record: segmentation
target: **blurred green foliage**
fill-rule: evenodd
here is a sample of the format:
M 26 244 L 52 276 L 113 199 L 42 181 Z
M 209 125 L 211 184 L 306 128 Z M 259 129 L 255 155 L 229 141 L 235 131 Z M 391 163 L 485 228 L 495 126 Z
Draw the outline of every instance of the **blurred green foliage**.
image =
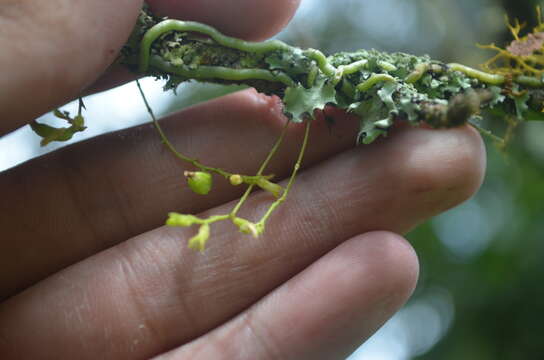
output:
M 453 296 L 455 307 L 455 317 L 452 326 L 445 337 L 427 353 L 418 358 L 423 359 L 544 359 L 544 198 L 544 158 L 534 150 L 544 148 L 544 137 L 537 139 L 529 135 L 532 130 L 544 135 L 543 124 L 527 125 L 518 130 L 517 137 L 504 154 L 498 151 L 492 144 L 488 144 L 488 168 L 485 181 L 480 192 L 472 201 L 485 204 L 485 197 L 492 194 L 499 200 L 482 207 L 484 212 L 493 213 L 502 212 L 503 216 L 488 219 L 499 223 L 494 226 L 496 230 L 487 241 L 487 246 L 477 255 L 465 261 L 459 261 L 440 243 L 432 221 L 420 227 L 409 236 L 419 255 L 422 266 L 422 277 L 414 299 L 428 287 L 439 286 L 448 289 Z M 536 1 L 504 1 L 498 1 L 512 18 L 534 23 Z M 511 41 L 510 34 L 505 29 L 497 43 Z M 458 223 L 459 231 L 464 231 L 464 223 Z
M 452 294 L 455 306 L 455 315 L 453 323 L 446 336 L 429 352 L 419 358 L 424 359 L 541 359 L 544 355 L 544 289 L 543 285 L 544 267 L 544 240 L 544 165 L 541 159 L 536 159 L 523 147 L 523 137 L 509 148 L 507 158 L 489 144 L 488 172 L 480 193 L 471 201 L 478 202 L 490 192 L 496 194 L 500 201 L 493 205 L 504 207 L 505 216 L 481 253 L 467 260 L 462 261 L 455 257 L 440 241 L 432 221 L 410 233 L 409 238 L 419 254 L 422 271 L 420 282 L 413 301 L 428 288 L 438 287 L 445 288 Z M 458 231 L 463 232 L 466 224 L 458 223 Z M 484 206 L 482 210 L 492 213 L 496 210 Z

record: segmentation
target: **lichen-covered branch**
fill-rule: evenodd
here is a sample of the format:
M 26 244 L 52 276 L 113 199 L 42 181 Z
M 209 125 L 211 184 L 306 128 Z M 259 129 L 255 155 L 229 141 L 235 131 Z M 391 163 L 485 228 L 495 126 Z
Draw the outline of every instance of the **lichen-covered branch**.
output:
M 364 50 L 327 56 L 315 49 L 300 49 L 276 40 L 254 43 L 226 36 L 209 26 L 200 23 L 157 18 L 145 7 L 141 14 L 137 25 L 120 61 L 141 74 L 168 79 L 166 87 L 174 89 L 182 82 L 192 80 L 219 83 L 246 84 L 264 93 L 277 95 L 283 100 L 285 114 L 294 121 L 298 122 L 313 118 L 314 111 L 332 105 L 358 115 L 361 120 L 358 143 L 370 143 L 386 132 L 396 121 L 405 121 L 417 125 L 423 122 L 435 127 L 450 127 L 464 124 L 473 117 L 488 112 L 510 114 L 519 120 L 544 118 L 541 114 L 544 84 L 541 77 L 519 71 L 512 74 L 483 72 L 461 64 L 447 64 L 431 59 L 427 56 L 417 56 L 401 53 L 385 53 L 374 50 Z
M 143 99 L 162 141 L 176 157 L 191 164 L 197 170 L 185 172 L 188 185 L 195 193 L 206 195 L 213 187 L 212 174 L 223 176 L 234 186 L 245 184 L 248 188 L 237 204 L 229 213 L 202 219 L 192 215 L 170 213 L 166 224 L 172 226 L 199 226 L 199 230 L 188 242 L 190 248 L 203 251 L 210 235 L 212 223 L 229 220 L 242 232 L 256 237 L 262 233 L 271 214 L 287 197 L 301 164 L 308 142 L 310 125 L 316 111 L 333 105 L 359 117 L 360 127 L 356 143 L 368 144 L 383 135 L 397 122 L 407 122 L 413 125 L 426 124 L 436 128 L 458 126 L 469 122 L 484 134 L 490 136 L 504 144 L 511 136 L 513 129 L 523 120 L 543 120 L 544 82 L 544 27 L 538 10 L 539 24 L 531 34 L 521 37 L 519 24 L 509 25 L 515 40 L 505 49 L 489 45 L 499 53 L 484 65 L 485 72 L 457 63 L 448 64 L 422 56 L 366 50 L 339 53 L 327 56 L 317 49 L 300 49 L 276 40 L 261 42 L 250 42 L 226 36 L 210 26 L 200 23 L 159 18 L 150 12 L 145 4 L 137 24 L 118 61 L 140 75 L 149 75 L 168 80 L 165 89 L 176 89 L 180 83 L 191 80 L 225 84 L 244 84 L 264 93 L 280 96 L 289 122 L 255 175 L 243 175 L 208 166 L 178 152 L 168 140 L 137 82 Z M 264 175 L 264 171 L 281 144 L 289 123 L 306 121 L 304 140 L 290 178 L 285 188 L 271 181 L 272 175 Z M 37 122 L 32 124 L 34 130 L 44 138 L 43 143 L 66 140 L 85 128 L 81 112 L 84 106 L 81 100 L 78 115 L 72 118 L 67 112 L 56 111 L 56 115 L 69 123 L 70 127 L 57 129 Z M 259 221 L 255 222 L 239 217 L 238 212 L 255 186 L 266 191 L 276 198 Z M 505 139 L 500 139 L 471 121 L 487 113 L 503 116 L 507 124 Z

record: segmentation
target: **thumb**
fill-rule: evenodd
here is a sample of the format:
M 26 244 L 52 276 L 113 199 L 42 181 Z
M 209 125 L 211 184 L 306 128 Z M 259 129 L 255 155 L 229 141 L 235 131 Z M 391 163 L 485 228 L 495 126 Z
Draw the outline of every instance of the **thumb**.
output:
M 0 79 L 0 135 L 15 129 L 55 107 L 73 98 L 96 79 L 114 60 L 130 33 L 142 4 L 142 0 L 13 0 L 1 0 L 0 5 L 0 68 L 2 72 Z

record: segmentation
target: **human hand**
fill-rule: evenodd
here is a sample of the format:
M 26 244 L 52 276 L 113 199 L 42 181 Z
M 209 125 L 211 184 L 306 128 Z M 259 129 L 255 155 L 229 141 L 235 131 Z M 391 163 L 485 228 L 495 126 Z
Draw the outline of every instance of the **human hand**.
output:
M 318 121 L 312 129 L 305 165 L 287 202 L 273 215 L 262 238 L 250 239 L 230 224 L 216 224 L 204 255 L 187 249 L 186 241 L 195 230 L 162 227 L 166 213 L 171 210 L 187 213 L 225 213 L 241 190 L 219 181 L 210 195 L 201 197 L 182 187 L 184 166 L 165 151 L 151 126 L 142 126 L 95 138 L 47 155 L 0 174 L 2 240 L 0 244 L 0 352 L 2 359 L 135 359 L 159 356 L 175 359 L 336 359 L 346 355 L 367 338 L 401 306 L 414 288 L 419 267 L 413 250 L 398 234 L 469 197 L 481 183 L 485 160 L 481 139 L 468 127 L 450 130 L 398 129 L 385 141 L 351 150 L 357 123 L 339 114 L 332 130 Z M 137 1 L 70 1 L 6 0 L 0 6 L 0 20 L 2 24 L 0 64 L 8 71 L 0 79 L 0 133 L 6 133 L 80 93 L 82 88 L 104 88 L 125 80 L 125 75 L 116 68 L 96 82 L 128 35 L 141 4 Z M 247 90 L 182 111 L 163 120 L 165 130 L 178 149 L 209 164 L 243 173 L 254 172 L 278 136 L 284 120 L 277 101 Z M 294 1 L 237 0 L 228 3 L 156 0 L 151 3 L 164 13 L 207 22 L 228 34 L 256 40 L 271 35 L 287 22 L 298 4 Z M 282 179 L 289 175 L 303 132 L 294 126 L 270 171 Z M 256 219 L 271 200 L 268 194 L 256 193 L 246 204 L 244 217 Z

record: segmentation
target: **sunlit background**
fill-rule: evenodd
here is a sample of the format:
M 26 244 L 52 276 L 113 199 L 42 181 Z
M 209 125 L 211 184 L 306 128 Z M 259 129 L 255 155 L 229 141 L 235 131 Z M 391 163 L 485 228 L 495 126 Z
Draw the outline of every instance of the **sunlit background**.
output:
M 490 143 L 488 147 L 489 161 L 487 177 L 481 190 L 475 198 L 421 226 L 408 236 L 420 256 L 421 277 L 415 294 L 410 302 L 375 335 L 348 359 L 372 360 L 441 359 L 544 359 L 544 261 L 544 124 L 525 124 L 518 132 L 518 137 L 505 155 L 497 151 Z M 303 0 L 301 7 L 288 29 L 279 35 L 281 39 L 298 46 L 319 48 L 327 52 L 362 48 L 430 54 L 434 58 L 477 66 L 490 54 L 475 48 L 476 43 L 507 42 L 509 38 L 504 25 L 505 12 L 533 22 L 537 1 L 521 0 Z M 130 84 L 86 99 L 88 130 L 75 136 L 75 141 L 139 124 L 149 120 L 134 84 Z M 159 82 L 147 78 L 142 83 L 155 111 L 163 114 L 233 91 L 220 86 L 185 84 L 178 89 L 178 96 L 163 93 Z M 0 171 L 67 144 L 53 144 L 41 149 L 38 138 L 26 127 L 0 139 Z M 45 115 L 40 121 L 56 124 L 51 115 Z M 67 110 L 76 110 L 73 104 L 66 106 Z

